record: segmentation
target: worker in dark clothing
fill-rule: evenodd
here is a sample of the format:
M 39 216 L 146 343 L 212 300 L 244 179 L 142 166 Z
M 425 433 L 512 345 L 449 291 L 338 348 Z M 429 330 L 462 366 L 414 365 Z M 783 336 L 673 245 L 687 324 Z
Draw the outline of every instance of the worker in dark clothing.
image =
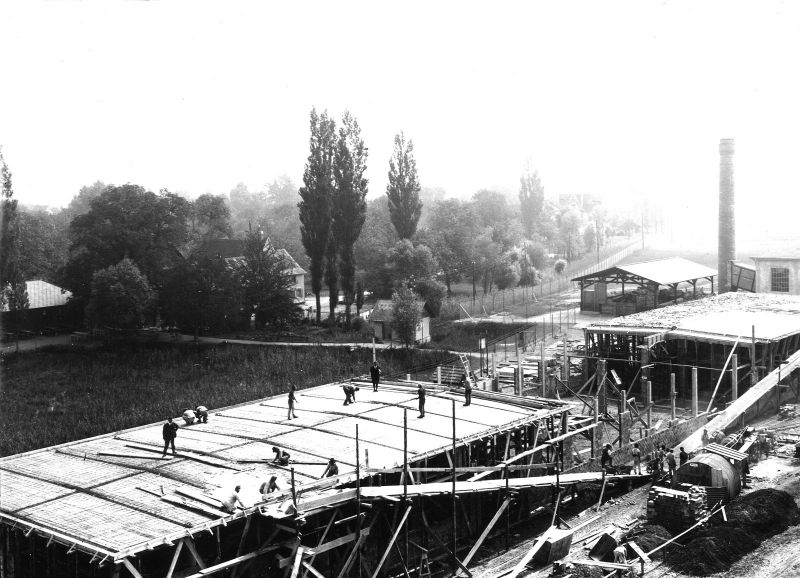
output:
M 163 456 L 166 456 L 168 447 L 171 446 L 173 456 L 176 452 L 175 445 L 175 439 L 177 435 L 178 425 L 173 422 L 172 418 L 168 418 L 167 422 L 163 426 L 162 431 L 162 435 L 164 442 Z
M 749 475 L 750 473 L 748 459 L 743 459 L 741 468 L 742 476 L 742 487 L 746 488 L 748 487 Z
M 374 392 L 377 392 L 379 384 L 381 374 L 381 370 L 379 365 L 376 360 L 370 368 L 370 374 L 372 382 Z
M 327 466 L 321 478 L 337 476 L 339 472 L 338 466 L 334 458 L 330 458 Z
M 273 447 L 272 450 L 275 455 L 274 459 L 272 461 L 273 464 L 277 464 L 283 466 L 288 466 L 290 459 L 290 454 L 284 450 L 281 450 L 277 447 Z
M 611 455 L 612 447 L 610 444 L 606 444 L 602 451 L 601 458 L 601 468 L 604 470 L 612 466 L 612 457 Z
M 345 396 L 345 400 L 343 405 L 348 405 L 355 402 L 355 392 L 361 389 L 350 384 L 346 384 L 342 386 Z
M 196 417 L 197 423 L 208 423 L 208 409 L 202 405 L 198 405 L 194 411 Z
M 685 451 L 684 447 L 680 447 L 679 456 L 679 465 L 682 466 L 689 460 L 689 456 L 687 452 Z
M 426 390 L 420 382 L 418 385 L 418 395 L 419 411 L 420 413 L 419 418 L 425 418 L 425 406 Z
M 288 414 L 287 419 L 297 418 L 294 411 L 294 408 L 297 401 L 295 396 L 296 386 L 292 385 L 289 392 L 288 397 Z
M 462 378 L 462 382 L 464 389 L 465 402 L 463 405 L 468 407 L 471 403 L 472 388 L 471 381 L 465 374 Z

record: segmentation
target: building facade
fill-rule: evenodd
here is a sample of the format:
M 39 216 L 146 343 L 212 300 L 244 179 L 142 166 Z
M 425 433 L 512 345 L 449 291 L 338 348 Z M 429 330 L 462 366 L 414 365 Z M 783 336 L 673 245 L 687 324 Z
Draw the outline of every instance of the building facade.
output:
M 756 272 L 756 293 L 769 293 L 787 295 L 800 295 L 800 258 L 780 257 L 754 257 Z

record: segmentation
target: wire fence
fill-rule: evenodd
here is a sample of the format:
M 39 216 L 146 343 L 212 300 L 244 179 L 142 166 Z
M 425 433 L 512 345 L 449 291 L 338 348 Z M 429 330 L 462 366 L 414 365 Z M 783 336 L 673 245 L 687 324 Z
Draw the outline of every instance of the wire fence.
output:
M 545 274 L 537 286 L 521 286 L 458 299 L 450 298 L 443 303 L 441 316 L 448 319 L 459 319 L 483 317 L 507 313 L 509 323 L 512 317 L 528 317 L 532 315 L 539 315 L 544 312 L 536 308 L 536 304 L 551 296 L 571 288 L 571 278 L 590 274 L 611 267 L 640 248 L 640 242 L 632 242 L 624 248 L 589 266 L 568 266 L 559 274 L 552 272 Z

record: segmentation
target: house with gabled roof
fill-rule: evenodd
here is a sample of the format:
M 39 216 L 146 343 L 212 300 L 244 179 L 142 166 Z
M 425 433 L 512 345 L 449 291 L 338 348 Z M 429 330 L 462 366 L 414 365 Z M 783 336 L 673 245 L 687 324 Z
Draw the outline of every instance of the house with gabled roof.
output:
M 227 262 L 231 263 L 244 258 L 244 240 L 238 239 L 219 238 L 206 241 L 197 251 L 198 255 L 223 259 Z M 292 289 L 295 300 L 301 303 L 305 301 L 305 276 L 306 272 L 284 248 L 279 248 L 275 250 L 287 265 L 287 271 L 294 279 Z M 264 250 L 271 246 L 271 240 L 267 238 L 264 245 Z
M 385 341 L 390 341 L 395 339 L 392 324 L 394 319 L 393 304 L 389 298 L 377 301 L 369 316 L 368 321 L 374 332 L 375 338 Z M 416 303 L 420 314 L 420 320 L 416 329 L 414 342 L 419 343 L 424 343 L 430 341 L 431 336 L 430 331 L 430 320 L 433 315 L 432 311 L 425 301 L 419 299 Z

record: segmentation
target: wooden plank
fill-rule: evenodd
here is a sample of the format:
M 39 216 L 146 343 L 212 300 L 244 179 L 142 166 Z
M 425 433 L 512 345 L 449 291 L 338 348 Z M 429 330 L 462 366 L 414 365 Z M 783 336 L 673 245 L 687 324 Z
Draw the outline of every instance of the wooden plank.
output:
M 510 505 L 512 498 L 506 498 L 487 525 L 484 529 L 467 555 L 462 562 L 464 566 L 468 566 L 468 565 L 500 518 L 505 509 Z M 461 576 L 462 574 L 460 568 L 456 573 L 456 577 Z
M 306 570 L 312 573 L 315 577 L 316 578 L 324 578 L 326 577 L 322 574 L 308 562 L 304 561 L 300 563 Z
M 603 482 L 597 505 L 596 504 L 595 511 L 599 511 L 601 505 L 604 494 L 604 493 L 609 476 L 607 476 L 607 475 L 603 477 Z
M 592 424 L 577 429 L 547 440 L 542 443 L 545 444 L 553 444 L 565 440 L 578 434 L 584 433 L 597 427 L 599 424 L 592 423 Z
M 314 555 L 320 554 L 348 543 L 353 542 L 356 538 L 356 531 L 317 546 L 313 548 Z M 362 538 L 364 538 L 370 534 L 370 526 L 361 531 Z
M 627 543 L 632 549 L 640 559 L 646 563 L 650 563 L 652 561 L 649 557 L 634 540 L 629 540 Z
M 212 575 L 223 570 L 237 565 L 243 562 L 293 544 L 295 542 L 282 542 L 280 543 L 267 546 L 255 552 L 249 553 L 221 563 L 202 569 L 198 572 L 185 578 L 202 578 L 206 576 Z
M 143 578 L 141 574 L 138 571 L 126 557 L 121 560 L 122 563 L 131 574 L 135 578 Z
M 184 541 L 187 548 L 190 552 L 196 563 L 197 563 L 201 570 L 206 568 L 206 565 L 200 556 L 192 539 L 187 538 Z
M 216 518 L 221 518 L 227 515 L 227 513 L 221 510 L 214 510 L 200 503 L 195 502 L 193 503 L 181 498 L 169 495 L 161 496 L 161 500 L 195 511 L 201 512 Z
M 113 457 L 134 458 L 144 459 L 151 460 L 169 460 L 170 458 L 162 456 L 155 456 L 147 454 L 140 454 L 124 452 L 97 452 L 96 455 Z
M 521 573 L 550 536 L 551 533 L 554 528 L 551 526 L 541 535 L 537 539 L 533 546 L 522 558 L 509 574 L 507 578 L 516 578 Z
M 290 578 L 297 578 L 304 550 L 304 546 L 299 546 L 295 553 L 293 565 Z
M 413 507 L 408 506 L 405 511 L 392 536 L 386 547 L 384 552 L 371 578 L 377 578 L 378 575 L 388 555 L 408 517 Z
M 179 559 L 180 554 L 184 545 L 183 540 L 180 540 L 177 545 L 175 552 L 173 556 L 167 573 L 166 578 L 172 578 L 175 568 Z
M 636 564 L 621 564 L 609 562 L 596 561 L 592 560 L 570 560 L 573 564 L 598 567 L 607 569 L 618 570 L 629 570 L 633 568 Z
M 185 496 L 192 498 L 213 507 L 221 509 L 222 507 L 222 501 L 202 493 L 193 489 L 185 488 L 176 488 L 174 491 L 179 494 Z

